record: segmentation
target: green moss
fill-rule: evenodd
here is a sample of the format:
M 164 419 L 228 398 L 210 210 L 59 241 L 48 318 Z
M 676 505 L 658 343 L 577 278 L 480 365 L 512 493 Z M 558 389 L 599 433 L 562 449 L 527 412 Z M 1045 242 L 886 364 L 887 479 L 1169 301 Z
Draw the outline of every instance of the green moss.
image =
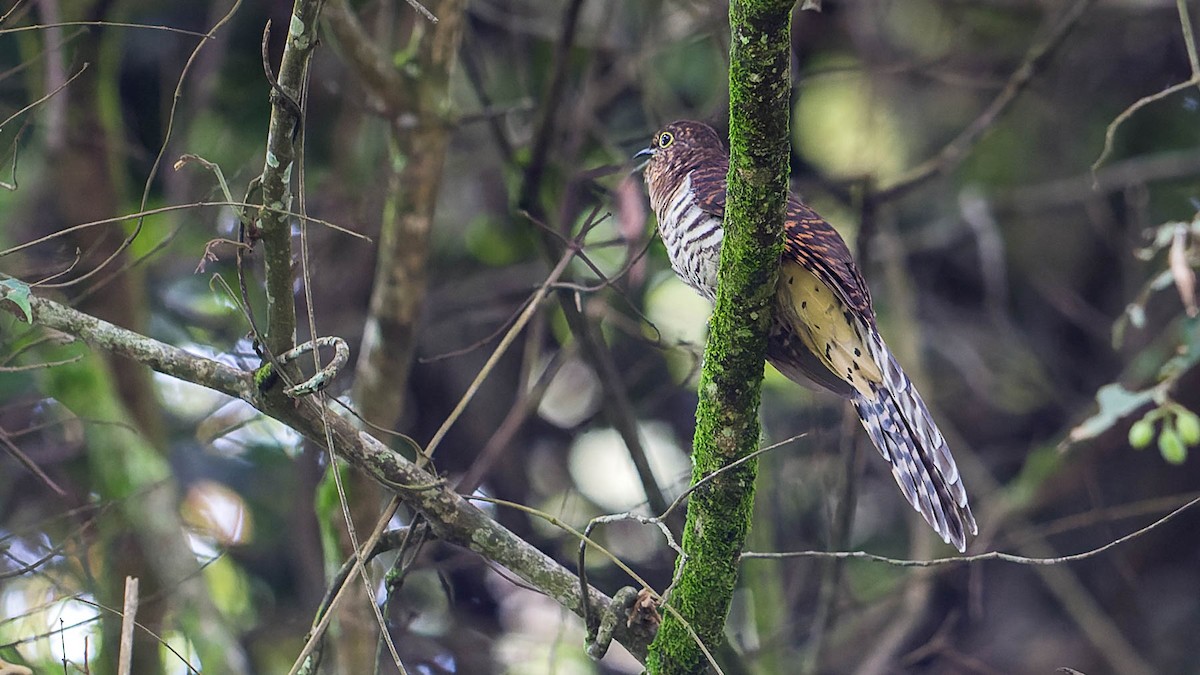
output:
M 278 378 L 275 369 L 271 363 L 265 363 L 253 372 L 254 383 L 259 390 L 264 392 L 272 387 Z
M 767 331 L 771 323 L 788 178 L 789 25 L 791 1 L 736 2 L 730 5 L 731 39 L 730 93 L 731 129 L 731 157 L 724 240 L 718 276 L 718 292 L 705 353 L 693 448 L 694 483 L 757 450 L 760 432 L 758 413 Z M 720 643 L 737 577 L 738 561 L 751 521 L 757 462 L 749 461 L 721 473 L 692 494 L 682 543 L 687 557 L 679 568 L 679 579 L 668 602 L 683 616 L 683 622 L 668 612 L 650 649 L 647 665 L 649 673 L 692 673 L 705 671 L 708 663 L 687 626 L 712 653 Z

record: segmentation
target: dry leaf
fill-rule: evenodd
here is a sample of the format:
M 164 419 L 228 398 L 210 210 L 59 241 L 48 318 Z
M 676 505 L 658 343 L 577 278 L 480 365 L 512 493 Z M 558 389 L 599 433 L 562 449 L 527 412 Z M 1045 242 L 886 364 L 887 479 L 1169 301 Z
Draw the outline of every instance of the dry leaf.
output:
M 1188 316 L 1193 317 L 1197 316 L 1198 311 L 1195 291 L 1196 287 L 1196 276 L 1188 261 L 1188 229 L 1181 224 L 1176 226 L 1173 236 L 1168 258 L 1169 267 L 1177 289 L 1185 306 Z

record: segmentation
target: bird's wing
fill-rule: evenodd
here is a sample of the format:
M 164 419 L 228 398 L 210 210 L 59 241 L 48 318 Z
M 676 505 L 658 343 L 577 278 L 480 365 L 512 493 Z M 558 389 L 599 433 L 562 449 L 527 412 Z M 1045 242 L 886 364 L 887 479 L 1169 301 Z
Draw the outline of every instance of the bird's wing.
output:
M 812 209 L 790 195 L 787 208 L 784 260 L 796 262 L 816 276 L 833 290 L 844 304 L 861 316 L 868 326 L 874 326 L 875 319 L 868 288 L 853 259 L 845 242 L 835 229 Z
M 696 203 L 702 210 L 719 218 L 723 218 L 725 207 L 727 185 L 728 161 L 723 158 L 714 158 L 714 160 L 692 170 L 690 174 Z
M 846 244 L 836 230 L 812 209 L 790 194 L 785 214 L 786 226 L 783 261 L 798 263 L 830 288 L 842 302 L 856 312 L 870 326 L 874 326 L 875 318 L 867 285 L 857 268 Z M 696 202 L 701 209 L 719 218 L 724 218 L 728 162 L 710 162 L 706 166 L 694 169 L 691 174 L 693 186 L 719 186 L 719 189 L 696 189 Z
M 977 526 L 953 458 L 921 398 L 878 334 L 869 291 L 842 238 L 827 221 L 794 197 L 789 197 L 786 214 L 785 250 L 782 257 L 780 287 L 782 323 L 790 329 L 772 336 L 768 351 L 775 350 L 777 367 L 790 377 L 805 376 L 843 396 L 851 398 L 874 445 L 892 466 L 892 473 L 908 501 L 942 537 L 963 552 L 967 534 L 976 534 Z M 693 185 L 721 187 L 696 191 L 699 207 L 717 217 L 724 218 L 726 163 L 713 163 L 692 173 Z

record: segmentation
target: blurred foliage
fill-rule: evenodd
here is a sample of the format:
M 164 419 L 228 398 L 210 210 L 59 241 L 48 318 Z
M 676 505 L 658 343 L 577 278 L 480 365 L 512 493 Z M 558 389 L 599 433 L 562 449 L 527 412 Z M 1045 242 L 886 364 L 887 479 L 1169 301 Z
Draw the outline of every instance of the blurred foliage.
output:
M 858 250 L 886 336 L 928 400 L 959 461 L 983 532 L 970 551 L 1001 550 L 1040 556 L 1089 551 L 1162 516 L 1200 491 L 1200 321 L 1188 315 L 1186 280 L 1200 249 L 1200 90 L 1193 86 L 1140 109 L 1116 130 L 1114 152 L 1093 174 L 1109 123 L 1136 100 L 1193 77 L 1175 3 L 1094 3 L 1031 83 L 959 163 L 900 198 L 863 207 L 870 192 L 937 153 L 995 99 L 1026 54 L 1055 24 L 1067 3 L 824 1 L 822 12 L 794 16 L 793 184 Z M 19 187 L 0 191 L 0 250 L 60 234 L 0 257 L 0 554 L 0 659 L 44 671 L 113 672 L 115 656 L 101 648 L 119 623 L 104 607 L 120 606 L 120 570 L 161 553 L 120 548 L 139 527 L 145 489 L 164 481 L 178 487 L 176 520 L 221 622 L 246 651 L 254 672 L 287 672 L 337 567 L 332 526 L 343 517 L 321 453 L 288 430 L 223 397 L 161 378 L 130 384 L 144 370 L 20 322 L 26 288 L 55 299 L 249 371 L 258 365 L 241 311 L 233 246 L 219 243 L 198 273 L 208 243 L 237 237 L 237 219 L 211 172 L 173 162 L 188 152 L 219 165 L 236 200 L 262 168 L 270 101 L 261 56 L 264 23 L 274 25 L 266 50 L 277 65 L 291 3 L 246 3 L 198 55 L 175 108 L 173 94 L 197 35 L 116 25 L 43 27 L 55 21 L 116 21 L 205 33 L 233 3 L 43 0 L 16 4 L 0 31 L 0 120 L 0 179 Z M 707 307 L 672 275 L 628 159 L 662 123 L 685 116 L 721 124 L 726 117 L 726 8 L 717 2 L 586 1 L 565 63 L 555 59 L 565 3 L 542 0 L 473 0 L 443 122 L 452 130 L 432 234 L 429 280 L 401 432 L 424 443 L 435 433 L 547 270 L 542 227 L 573 237 L 595 207 L 611 216 L 587 236 L 584 251 L 610 284 L 577 259 L 562 298 L 581 310 L 610 354 L 659 481 L 670 496 L 683 489 Z M 816 672 L 1048 672 L 1065 665 L 1083 672 L 1194 672 L 1200 515 L 1189 511 L 1130 543 L 1044 575 L 1033 567 L 989 562 L 914 570 L 867 561 L 749 560 L 728 635 L 740 662 L 725 672 L 770 672 L 808 662 Z M 479 492 L 541 509 L 575 526 L 645 498 L 604 404 L 613 397 L 552 301 L 498 365 L 438 451 L 436 469 L 452 483 L 465 473 L 550 363 L 559 371 L 506 439 Z M 768 368 L 762 413 L 768 442 L 803 436 L 763 456 L 753 541 L 759 551 L 861 549 L 887 556 L 925 558 L 950 554 L 921 529 L 840 400 L 795 386 Z M 585 658 L 580 621 L 472 554 L 434 541 L 416 553 L 383 612 L 409 672 L 638 672 L 618 647 L 598 665 Z M 331 38 L 319 46 L 306 99 L 304 197 L 311 215 L 375 237 L 388 204 L 390 127 Z M 361 340 L 373 281 L 374 244 L 309 224 L 313 309 L 318 332 Z M 144 617 L 178 653 L 152 654 L 161 673 L 204 659 L 207 635 L 174 580 L 142 600 Z M 623 521 L 596 534 L 660 592 L 669 584 L 675 557 L 656 528 Z M 399 64 L 426 27 L 403 0 L 350 3 Z M 489 514 L 572 568 L 579 543 L 560 530 L 515 510 L 488 504 Z M 546 104 L 556 122 L 536 199 L 546 220 L 537 226 L 515 208 Z M 131 232 L 148 183 L 146 208 L 179 207 L 147 218 L 122 259 L 78 283 Z M 601 555 L 589 555 L 589 581 L 609 594 L 631 581 Z M 265 304 L 258 253 L 247 258 L 248 297 L 259 317 Z M 91 60 L 87 71 L 59 93 L 22 112 Z M 389 551 L 369 566 L 379 581 L 400 556 Z M 562 99 L 546 99 L 558 66 L 567 69 Z M 65 490 L 62 497 L 26 469 L 22 455 Z M 174 116 L 159 172 L 148 173 Z M 63 234 L 64 229 L 103 218 L 120 220 Z M 360 579 L 352 601 L 367 602 Z

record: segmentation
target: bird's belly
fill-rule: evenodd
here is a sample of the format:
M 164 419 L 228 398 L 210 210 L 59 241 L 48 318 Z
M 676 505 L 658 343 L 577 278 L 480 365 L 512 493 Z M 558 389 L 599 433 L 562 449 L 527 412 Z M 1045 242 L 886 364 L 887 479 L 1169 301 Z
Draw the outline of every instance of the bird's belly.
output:
M 699 207 L 696 202 L 689 175 L 665 202 L 654 204 L 660 232 L 673 269 L 682 280 L 699 293 L 711 301 L 715 299 L 720 248 L 723 235 L 721 220 Z

